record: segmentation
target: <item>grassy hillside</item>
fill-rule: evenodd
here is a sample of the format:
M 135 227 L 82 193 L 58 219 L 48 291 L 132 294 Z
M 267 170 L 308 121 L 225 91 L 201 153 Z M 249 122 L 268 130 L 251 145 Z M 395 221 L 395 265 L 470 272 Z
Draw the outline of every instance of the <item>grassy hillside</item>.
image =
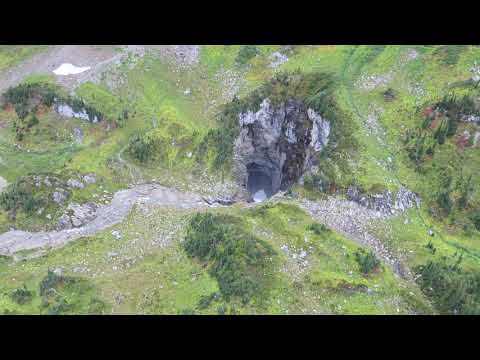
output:
M 330 230 L 312 231 L 312 219 L 295 205 L 280 202 L 248 210 L 237 208 L 214 212 L 215 216 L 227 213 L 233 226 L 243 229 L 243 236 L 253 236 L 271 246 L 273 253 L 268 264 L 265 283 L 252 302 L 246 304 L 234 297 L 228 300 L 222 297 L 217 280 L 212 276 L 208 266 L 187 255 L 182 244 L 193 212 L 136 208 L 125 222 L 94 237 L 80 240 L 37 259 L 14 262 L 3 260 L 0 266 L 4 277 L 0 291 L 0 309 L 18 313 L 45 313 L 50 307 L 42 307 L 42 297 L 39 292 L 40 282 L 47 276 L 48 270 L 61 270 L 63 276 L 75 279 L 88 289 L 79 299 L 68 289 L 62 289 L 61 295 L 69 305 L 65 313 L 87 313 L 93 311 L 90 304 L 95 301 L 102 305 L 103 313 L 146 313 L 247 314 L 264 313 L 273 314 L 332 313 L 341 314 L 428 313 L 432 310 L 417 288 L 400 280 L 387 268 L 383 266 L 369 274 L 362 273 L 354 255 L 359 246 Z M 18 305 L 11 297 L 12 292 L 24 286 L 33 293 L 31 303 Z M 120 240 L 114 237 L 111 231 L 118 231 L 121 235 Z
M 249 47 L 239 46 L 200 46 L 198 62 L 185 69 L 152 51 L 117 65 L 97 82 L 85 82 L 76 88 L 74 96 L 104 113 L 108 121 L 92 124 L 76 119 L 66 119 L 47 109 L 37 111 L 38 122 L 21 142 L 16 137 L 12 125 L 19 120 L 15 109 L 7 107 L 0 111 L 0 175 L 11 184 L 25 175 L 46 173 L 59 175 L 96 173 L 105 191 L 113 192 L 136 182 L 158 181 L 165 185 L 206 194 L 230 181 L 230 174 L 221 174 L 210 165 L 217 154 L 209 154 L 207 164 L 199 163 L 195 155 L 209 130 L 223 127 L 220 114 L 236 93 L 243 101 L 281 72 L 328 73 L 333 81 L 333 94 L 336 106 L 353 123 L 349 130 L 358 143 L 358 150 L 348 158 L 348 171 L 341 185 L 353 183 L 370 192 L 380 189 L 398 190 L 403 185 L 422 197 L 421 206 L 377 225 L 373 231 L 379 239 L 404 257 L 409 268 L 418 271 L 429 262 L 454 264 L 460 256 L 460 270 L 478 275 L 480 264 L 480 219 L 479 144 L 473 143 L 479 127 L 459 121 L 454 132 L 435 145 L 434 152 L 416 163 L 409 154 L 408 135 L 418 132 L 435 138 L 440 119 L 424 127 L 427 108 L 435 108 L 446 96 L 467 97 L 478 104 L 480 88 L 472 79 L 472 67 L 480 61 L 480 46 L 263 46 Z M 292 202 L 245 209 L 237 206 L 213 212 L 218 216 L 226 216 L 238 233 L 266 242 L 276 254 L 266 272 L 266 283 L 254 301 L 245 304 L 238 299 L 225 300 L 210 269 L 213 263 L 188 256 L 182 245 L 193 212 L 168 209 L 148 209 L 148 217 L 137 207 L 124 223 L 90 238 L 80 240 L 36 259 L 16 261 L 0 259 L 0 273 L 5 274 L 0 290 L 0 311 L 46 313 L 62 299 L 71 304 L 63 312 L 146 313 L 348 313 L 426 313 L 446 311 L 442 304 L 433 309 L 419 287 L 398 278 L 384 264 L 378 272 L 362 275 L 354 254 L 358 246 L 332 230 L 317 234 L 309 230 L 312 220 Z M 59 300 L 43 299 L 38 287 L 50 268 L 61 268 L 66 276 L 76 279 L 59 285 Z M 35 47 L 0 47 L 0 73 L 42 49 Z M 33 293 L 29 304 L 17 304 L 9 295 L 24 285 Z M 35 228 L 49 222 L 45 219 L 32 225 L 26 216 L 19 216 L 16 227 Z M 92 200 L 96 187 L 91 187 L 73 196 L 83 201 Z M 12 225 L 6 212 L 0 209 L 0 229 L 6 230 Z M 52 82 L 50 73 L 26 79 L 30 83 Z M 279 52 L 289 59 L 275 67 L 272 63 Z M 306 251 L 307 266 L 299 265 L 297 254 Z M 73 129 L 81 129 L 83 140 L 75 141 Z M 112 230 L 119 230 L 123 237 L 117 241 L 111 234 Z M 306 193 L 300 185 L 299 195 Z

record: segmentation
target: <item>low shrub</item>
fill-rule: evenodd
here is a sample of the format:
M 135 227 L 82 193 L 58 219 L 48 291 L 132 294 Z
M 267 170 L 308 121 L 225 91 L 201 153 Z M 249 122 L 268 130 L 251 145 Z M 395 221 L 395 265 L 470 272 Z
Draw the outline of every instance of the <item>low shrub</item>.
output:
M 128 152 L 137 160 L 144 163 L 150 161 L 153 157 L 155 149 L 155 145 L 152 139 L 148 138 L 149 137 L 143 136 L 138 135 L 133 137 L 130 141 L 128 148 Z
M 354 253 L 355 259 L 359 265 L 361 272 L 366 275 L 379 270 L 381 264 L 379 259 L 376 256 L 373 251 L 366 252 L 365 250 L 360 248 Z
M 310 231 L 314 232 L 315 234 L 320 235 L 330 232 L 330 229 L 323 224 L 319 223 L 313 223 L 309 225 L 307 229 Z
M 469 214 L 469 218 L 472 222 L 477 230 L 480 231 L 480 209 L 476 209 Z
M 425 247 L 431 251 L 433 255 L 434 253 L 435 255 L 436 249 L 436 248 L 430 240 Z
M 260 52 L 256 46 L 250 45 L 246 45 L 240 47 L 238 54 L 236 58 L 236 62 L 241 65 L 243 65 L 250 61 L 253 58 L 259 54 Z
M 46 293 L 52 289 L 56 289 L 59 286 L 64 283 L 66 279 L 65 278 L 64 276 L 58 275 L 54 272 L 52 270 L 48 269 L 46 277 L 44 277 L 40 283 L 39 288 L 39 292 L 41 296 L 48 294 Z
M 20 305 L 23 305 L 28 303 L 32 301 L 33 295 L 32 291 L 28 290 L 24 284 L 24 288 L 19 288 L 13 291 L 11 295 L 11 300 Z

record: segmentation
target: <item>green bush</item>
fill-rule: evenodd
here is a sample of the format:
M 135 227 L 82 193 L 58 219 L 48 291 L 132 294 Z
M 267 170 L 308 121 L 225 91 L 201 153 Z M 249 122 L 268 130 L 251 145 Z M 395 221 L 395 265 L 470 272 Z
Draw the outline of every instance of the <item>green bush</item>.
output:
M 414 270 L 420 275 L 417 280 L 422 290 L 433 302 L 438 311 L 443 314 L 480 314 L 480 273 L 476 272 L 465 272 L 459 267 L 462 258 L 460 255 L 454 264 L 448 264 L 446 260 L 438 261 L 430 261 L 426 264 L 418 267 Z
M 241 65 L 243 65 L 250 61 L 253 58 L 259 54 L 260 52 L 256 46 L 249 45 L 245 45 L 240 47 L 238 54 L 236 58 L 236 62 Z
M 57 296 L 54 301 L 53 303 L 49 303 L 46 305 L 48 308 L 47 314 L 50 315 L 60 315 L 65 313 L 72 309 L 72 307 L 66 300 L 66 299 L 60 296 Z
M 480 209 L 476 209 L 469 214 L 469 218 L 472 222 L 477 230 L 480 231 Z
M 49 290 L 50 292 L 50 289 L 55 289 L 66 281 L 65 277 L 55 274 L 52 270 L 48 269 L 46 277 L 43 278 L 39 285 L 39 292 L 41 296 L 42 296 L 46 295 Z
M 274 250 L 266 243 L 245 232 L 238 219 L 231 216 L 221 215 L 214 215 L 210 213 L 197 213 L 191 218 L 183 246 L 188 255 L 208 264 L 211 276 L 217 279 L 221 295 L 228 301 L 232 298 L 238 298 L 247 304 L 265 285 L 266 279 L 264 273 L 268 263 L 267 259 L 275 254 Z
M 313 232 L 318 235 L 321 235 L 330 232 L 330 229 L 323 224 L 319 223 L 313 223 L 309 225 L 307 229 Z
M 91 106 L 87 104 L 81 99 L 75 97 L 63 96 L 57 86 L 46 83 L 30 83 L 28 84 L 21 84 L 14 87 L 10 87 L 4 94 L 4 106 L 10 104 L 14 106 L 17 114 L 20 119 L 25 119 L 29 113 L 34 113 L 38 104 L 42 104 L 47 107 L 51 107 L 55 102 L 68 104 L 76 112 L 85 111 L 88 115 L 90 122 L 97 116 L 98 120 L 103 120 L 103 114 Z
M 356 260 L 360 267 L 361 272 L 366 275 L 376 271 L 380 268 L 381 263 L 377 258 L 373 251 L 366 252 L 364 249 L 359 248 L 354 254 Z
M 39 123 L 39 121 L 35 114 L 32 114 L 32 115 L 27 123 L 27 127 L 30 128 Z
M 33 191 L 33 187 L 25 181 L 19 180 L 13 184 L 8 187 L 7 190 L 0 194 L 0 207 L 6 211 L 10 211 L 14 213 L 19 209 L 21 209 L 29 214 L 33 211 L 43 203 L 43 201 L 34 197 Z
M 31 302 L 33 295 L 31 291 L 27 289 L 25 285 L 23 286 L 25 287 L 14 290 L 11 295 L 11 299 L 16 303 L 22 305 Z
M 128 152 L 137 160 L 144 163 L 152 159 L 155 149 L 155 145 L 153 141 L 144 136 L 137 135 L 133 137 L 130 141 L 128 148 Z
M 209 295 L 203 296 L 202 296 L 198 302 L 197 307 L 201 310 L 205 309 L 209 307 L 211 303 L 220 298 L 220 294 L 219 294 L 216 292 L 213 293 Z
M 50 84 L 42 83 L 30 83 L 28 84 L 20 84 L 14 87 L 10 87 L 4 94 L 4 105 L 10 104 L 14 106 L 18 116 L 22 119 L 35 108 L 37 104 L 37 100 L 44 105 L 48 107 L 52 105 L 56 96 L 58 96 L 56 87 Z

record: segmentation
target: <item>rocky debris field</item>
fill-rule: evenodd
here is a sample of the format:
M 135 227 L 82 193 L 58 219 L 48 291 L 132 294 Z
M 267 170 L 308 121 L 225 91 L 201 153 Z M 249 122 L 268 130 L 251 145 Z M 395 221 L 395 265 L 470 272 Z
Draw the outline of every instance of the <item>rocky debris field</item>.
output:
M 347 189 L 346 195 L 347 199 L 355 202 L 369 209 L 371 209 L 386 215 L 395 215 L 397 211 L 398 213 L 415 206 L 419 208 L 421 200 L 420 197 L 416 194 L 403 187 L 395 194 L 390 191 L 386 190 L 384 192 L 376 194 L 371 194 L 361 193 L 359 189 L 352 186 Z
M 411 273 L 405 266 L 400 258 L 389 249 L 378 239 L 369 233 L 369 228 L 377 221 L 381 221 L 387 219 L 392 216 L 372 209 L 369 209 L 353 201 L 338 199 L 330 197 L 329 199 L 316 201 L 302 200 L 299 205 L 311 215 L 316 220 L 328 226 L 349 238 L 373 250 L 377 256 L 383 260 L 398 275 L 407 279 L 411 279 Z

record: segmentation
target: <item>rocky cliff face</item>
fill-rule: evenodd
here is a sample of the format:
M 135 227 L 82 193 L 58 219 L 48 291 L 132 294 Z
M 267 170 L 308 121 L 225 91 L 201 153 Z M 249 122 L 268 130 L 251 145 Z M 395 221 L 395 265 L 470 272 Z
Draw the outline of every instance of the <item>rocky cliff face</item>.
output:
M 263 189 L 268 197 L 280 190 L 284 190 L 294 183 L 316 160 L 315 154 L 319 152 L 327 145 L 330 132 L 330 123 L 312 109 L 308 108 L 300 100 L 288 100 L 276 106 L 272 105 L 269 99 L 264 99 L 257 112 L 247 111 L 239 114 L 240 133 L 234 145 L 234 174 L 240 183 L 248 188 L 251 193 Z

